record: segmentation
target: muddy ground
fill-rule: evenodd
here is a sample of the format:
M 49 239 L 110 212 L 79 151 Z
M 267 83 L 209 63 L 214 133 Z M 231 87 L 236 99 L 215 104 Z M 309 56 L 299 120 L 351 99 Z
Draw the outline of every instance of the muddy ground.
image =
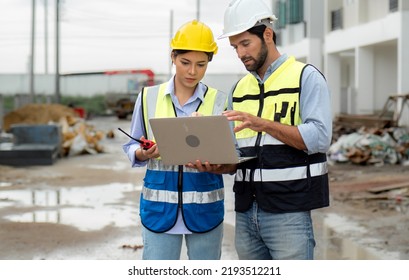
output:
M 330 246 L 321 257 L 332 259 L 331 247 L 339 252 L 333 258 L 338 259 L 394 259 L 409 260 L 409 254 L 409 201 L 408 197 L 409 179 L 409 167 L 397 165 L 369 166 L 358 166 L 354 164 L 335 164 L 330 166 L 330 185 L 331 203 L 330 207 L 316 211 L 317 216 L 321 216 L 325 228 L 322 232 L 321 242 Z
M 0 165 L 0 259 L 120 259 L 125 260 L 140 259 L 142 246 L 138 208 L 138 203 L 144 169 L 132 169 L 120 146 L 128 139 L 115 129 L 120 126 L 125 130 L 129 130 L 129 120 L 118 120 L 112 116 L 87 121 L 103 131 L 115 130 L 114 139 L 105 138 L 100 142 L 104 147 L 105 153 L 83 155 L 59 159 L 55 164 L 48 166 L 14 167 Z M 314 211 L 315 233 L 317 241 L 316 259 L 409 259 L 409 215 L 407 189 L 403 188 L 375 193 L 368 192 L 372 187 L 386 186 L 409 181 L 408 167 L 394 165 L 376 166 L 358 166 L 350 164 L 332 164 L 330 168 L 331 190 L 331 207 Z M 233 195 L 231 189 L 232 176 L 226 176 L 226 215 L 222 259 L 238 259 L 233 246 L 234 226 Z

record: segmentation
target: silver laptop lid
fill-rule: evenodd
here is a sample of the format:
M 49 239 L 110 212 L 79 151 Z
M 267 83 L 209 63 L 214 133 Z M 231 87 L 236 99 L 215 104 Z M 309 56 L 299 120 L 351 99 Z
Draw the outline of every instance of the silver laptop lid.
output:
M 199 116 L 201 117 L 155 118 L 149 120 L 152 131 L 155 139 L 153 139 L 158 145 L 159 152 L 164 163 L 170 165 L 184 165 L 197 159 L 203 162 L 207 161 L 212 164 L 222 164 L 239 163 L 232 132 L 227 119 L 225 116 Z

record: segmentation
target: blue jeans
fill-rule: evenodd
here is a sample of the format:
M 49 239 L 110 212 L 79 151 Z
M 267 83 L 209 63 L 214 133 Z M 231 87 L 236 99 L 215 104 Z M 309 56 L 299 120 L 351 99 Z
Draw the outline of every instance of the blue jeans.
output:
M 298 260 L 313 259 L 315 243 L 311 215 L 310 211 L 290 213 L 271 213 L 264 211 L 258 207 L 258 203 L 254 202 L 251 208 L 246 212 L 242 213 L 236 212 L 235 244 L 236 250 L 240 259 L 255 260 Z
M 223 223 L 211 231 L 206 233 L 178 234 L 154 233 L 143 227 L 142 230 L 143 242 L 144 246 L 142 259 L 146 260 L 179 260 L 180 258 L 183 237 L 185 237 L 188 257 L 191 260 L 219 260 L 221 257 L 221 252 L 223 233 Z

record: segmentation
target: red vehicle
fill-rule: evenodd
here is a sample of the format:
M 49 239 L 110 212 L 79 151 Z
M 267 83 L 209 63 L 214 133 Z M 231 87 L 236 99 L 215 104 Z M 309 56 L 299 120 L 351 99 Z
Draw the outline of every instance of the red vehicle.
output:
M 128 115 L 133 113 L 133 111 L 137 95 L 127 95 L 126 96 L 122 95 L 113 96 L 111 95 L 107 104 L 114 112 L 118 118 L 122 119 L 126 119 Z M 155 81 L 155 75 L 153 71 L 149 69 L 134 69 L 130 70 L 121 70 L 107 71 L 102 73 L 106 75 L 137 74 L 143 74 L 147 76 L 147 80 L 143 82 L 143 86 L 150 86 L 154 85 Z
M 64 76 L 73 76 L 96 75 L 108 76 L 117 75 L 128 75 L 128 91 L 121 90 L 120 92 L 115 90 L 111 90 L 111 92 L 106 93 L 105 99 L 105 103 L 106 107 L 114 113 L 118 118 L 123 119 L 127 118 L 127 116 L 133 113 L 134 105 L 136 101 L 138 94 L 143 86 L 151 86 L 155 84 L 155 75 L 153 71 L 149 69 L 131 69 L 127 70 L 117 70 L 103 71 L 79 73 L 72 73 L 62 75 Z

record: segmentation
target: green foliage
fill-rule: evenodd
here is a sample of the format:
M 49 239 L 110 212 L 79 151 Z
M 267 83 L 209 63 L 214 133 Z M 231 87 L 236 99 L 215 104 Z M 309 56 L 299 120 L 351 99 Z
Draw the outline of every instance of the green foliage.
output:
M 13 110 L 14 110 L 14 96 L 5 96 L 1 97 L 3 98 L 3 106 L 4 112 L 9 112 Z
M 87 97 L 83 96 L 61 96 L 61 104 L 67 106 L 81 107 L 85 109 L 87 115 L 94 115 L 92 116 L 101 115 L 105 115 L 107 111 L 106 99 L 106 95 L 96 95 Z M 7 96 L 3 95 L 2 100 L 4 113 L 10 112 L 16 109 L 15 106 L 15 96 Z M 55 98 L 51 95 L 51 99 L 41 95 L 37 95 L 35 102 L 39 104 L 43 104 L 53 102 L 55 102 Z
M 62 96 L 61 99 L 61 104 L 68 106 L 80 107 L 84 108 L 87 114 L 90 115 L 102 115 L 106 114 L 107 108 L 106 109 L 105 96 L 103 95 L 95 95 L 90 97 L 78 96 Z

